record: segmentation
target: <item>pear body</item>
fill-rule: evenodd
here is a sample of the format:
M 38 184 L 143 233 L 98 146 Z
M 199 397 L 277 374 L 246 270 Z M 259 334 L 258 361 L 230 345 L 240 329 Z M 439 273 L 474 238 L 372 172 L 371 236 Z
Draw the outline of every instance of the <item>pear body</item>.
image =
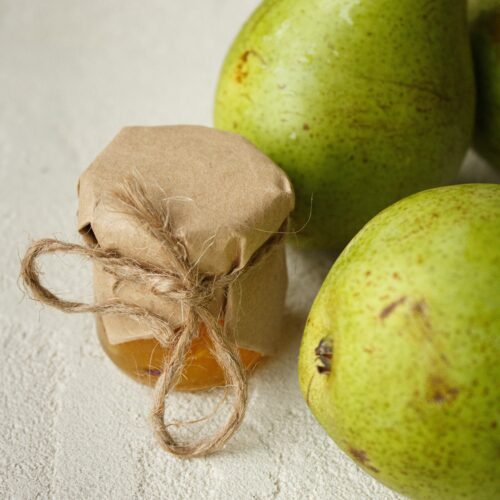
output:
M 336 443 L 368 473 L 395 490 L 416 499 L 496 499 L 500 490 L 500 425 L 498 412 L 500 399 L 500 210 L 500 185 L 472 184 L 431 189 L 409 197 L 386 209 L 367 224 L 350 243 L 333 266 L 314 303 L 307 322 L 299 358 L 299 375 L 301 390 L 314 415 Z
M 329 0 L 265 0 L 244 26 L 226 57 L 216 94 L 215 127 L 241 133 L 277 162 L 289 175 L 296 189 L 297 205 L 293 222 L 298 244 L 304 247 L 340 250 L 368 220 L 385 207 L 411 193 L 448 182 L 456 174 L 471 140 L 474 110 L 473 76 L 467 25 L 465 0 Z
M 471 24 L 471 38 L 477 87 L 477 99 L 476 122 L 474 145 L 477 152 L 487 160 L 494 168 L 500 169 L 500 0 L 476 0 L 469 3 L 469 16 Z

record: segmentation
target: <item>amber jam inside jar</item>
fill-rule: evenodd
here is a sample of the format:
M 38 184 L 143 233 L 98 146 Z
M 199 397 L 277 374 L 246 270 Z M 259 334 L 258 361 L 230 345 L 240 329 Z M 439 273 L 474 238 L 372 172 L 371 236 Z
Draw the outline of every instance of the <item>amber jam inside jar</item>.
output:
M 119 344 L 111 344 L 106 334 L 102 321 L 98 316 L 96 320 L 99 339 L 104 350 L 109 357 L 121 370 L 134 379 L 144 384 L 153 386 L 161 372 L 164 358 L 168 353 L 168 349 L 161 347 L 158 341 L 154 339 L 136 340 Z M 187 391 L 194 391 L 207 389 L 225 384 L 225 378 L 223 372 L 210 350 L 210 341 L 203 326 L 199 335 L 193 342 L 186 360 L 186 364 L 181 381 L 177 385 L 176 390 Z M 256 366 L 263 356 L 259 353 L 251 350 L 239 348 L 240 356 L 244 367 L 248 373 Z

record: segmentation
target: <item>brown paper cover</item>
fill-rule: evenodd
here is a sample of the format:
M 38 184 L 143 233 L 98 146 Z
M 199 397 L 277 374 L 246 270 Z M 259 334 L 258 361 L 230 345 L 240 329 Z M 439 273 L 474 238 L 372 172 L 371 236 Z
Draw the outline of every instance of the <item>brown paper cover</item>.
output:
M 227 273 L 235 268 L 243 269 L 253 254 L 277 231 L 283 230 L 283 225 L 294 206 L 293 190 L 287 177 L 272 161 L 246 140 L 237 135 L 199 126 L 163 126 L 159 127 L 125 127 L 81 176 L 78 189 L 79 195 L 78 228 L 87 241 L 97 241 L 102 248 L 117 250 L 123 255 L 161 266 L 165 256 L 160 243 L 142 228 L 112 207 L 112 194 L 127 177 L 135 176 L 143 183 L 149 198 L 157 203 L 167 203 L 170 217 L 176 237 L 184 243 L 190 260 L 202 272 L 212 274 Z M 284 244 L 280 244 L 262 262 L 243 274 L 230 288 L 225 319 L 239 346 L 265 354 L 271 354 L 280 342 L 281 320 L 287 284 Z M 179 307 L 144 292 L 139 285 L 128 283 L 113 291 L 114 277 L 94 265 L 94 284 L 96 299 L 102 301 L 117 296 L 123 300 L 144 306 L 168 319 L 174 325 L 182 323 L 182 313 Z M 114 344 L 152 337 L 150 332 L 133 319 L 110 315 L 101 318 L 109 341 Z M 213 301 L 214 313 L 220 307 L 222 295 Z

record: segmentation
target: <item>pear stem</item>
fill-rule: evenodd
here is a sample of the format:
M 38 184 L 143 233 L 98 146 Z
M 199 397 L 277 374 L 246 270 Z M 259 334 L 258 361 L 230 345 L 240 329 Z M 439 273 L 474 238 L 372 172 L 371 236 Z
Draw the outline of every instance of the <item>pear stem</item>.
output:
M 318 373 L 323 374 L 329 374 L 331 371 L 331 364 L 333 356 L 333 344 L 332 340 L 327 338 L 323 338 L 315 349 L 315 353 L 316 357 L 319 362 L 317 369 Z

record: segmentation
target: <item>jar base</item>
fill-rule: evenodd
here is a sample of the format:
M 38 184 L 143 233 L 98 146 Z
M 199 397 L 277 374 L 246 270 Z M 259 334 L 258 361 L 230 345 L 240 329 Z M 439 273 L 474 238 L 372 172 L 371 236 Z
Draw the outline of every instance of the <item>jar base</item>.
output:
M 111 344 L 106 333 L 104 323 L 98 315 L 96 321 L 97 334 L 104 351 L 117 367 L 127 375 L 140 383 L 153 387 L 161 373 L 164 359 L 168 354 L 168 350 L 160 346 L 159 342 L 154 339 L 144 339 L 118 344 Z M 199 336 L 194 340 L 188 355 L 181 381 L 177 384 L 175 391 L 199 391 L 225 385 L 225 379 L 223 371 L 210 351 L 210 342 L 205 332 L 201 331 Z M 254 370 L 257 365 L 262 361 L 263 357 L 260 353 L 246 349 L 239 348 L 240 356 L 247 374 Z

